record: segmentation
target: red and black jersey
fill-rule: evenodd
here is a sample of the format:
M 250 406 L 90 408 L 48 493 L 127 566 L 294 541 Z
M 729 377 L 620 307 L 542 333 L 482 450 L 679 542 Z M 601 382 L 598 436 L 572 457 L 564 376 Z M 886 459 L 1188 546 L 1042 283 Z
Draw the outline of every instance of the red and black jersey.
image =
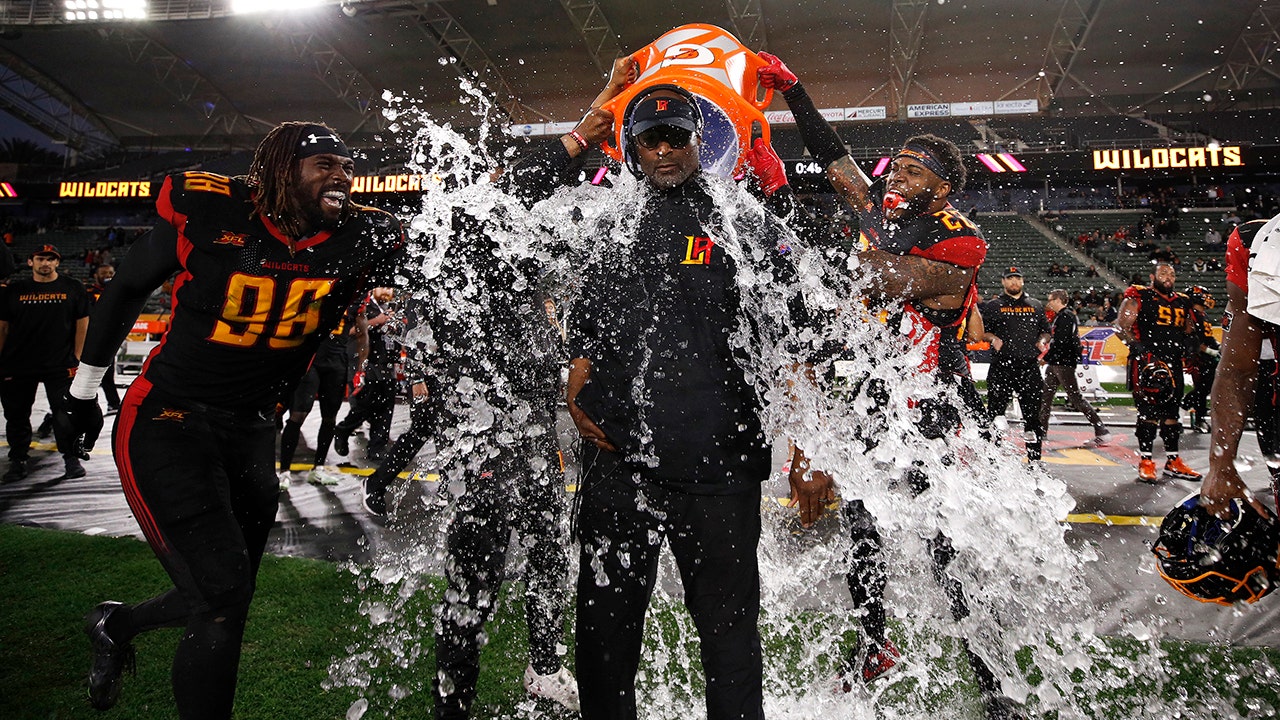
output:
M 972 268 L 973 274 L 966 299 L 962 307 L 951 310 L 935 310 L 905 302 L 902 309 L 912 320 L 910 336 L 916 343 L 929 342 L 930 346 L 921 370 L 932 370 L 937 364 L 937 335 L 929 332 L 936 328 L 960 328 L 976 298 L 976 281 L 978 270 L 985 260 L 988 246 L 979 228 L 949 204 L 938 212 L 900 218 L 896 221 L 887 221 L 878 205 L 860 213 L 860 242 L 864 249 L 872 248 L 898 255 L 912 255 L 965 268 Z
M 1131 332 L 1135 339 L 1144 344 L 1148 352 L 1163 360 L 1180 362 L 1186 351 L 1189 337 L 1187 330 L 1188 319 L 1192 312 L 1192 303 L 1188 295 L 1175 291 L 1167 295 L 1149 286 L 1133 285 L 1126 289 L 1124 297 L 1137 303 L 1137 316 Z
M 306 369 L 321 339 L 338 325 L 345 310 L 375 275 L 390 278 L 404 241 L 400 223 L 386 211 L 354 205 L 348 217 L 334 228 L 291 243 L 269 220 L 252 213 L 251 190 L 242 180 L 194 171 L 167 177 L 157 199 L 158 215 L 176 231 L 176 254 L 180 268 L 174 282 L 172 312 L 168 331 L 143 368 L 146 381 L 172 395 L 221 407 L 269 407 Z
M 1259 230 L 1268 222 L 1260 219 L 1250 221 L 1242 224 L 1233 229 L 1228 239 L 1226 254 L 1226 276 L 1228 281 L 1241 289 L 1247 295 L 1249 287 L 1248 277 L 1251 255 L 1250 250 L 1254 239 Z

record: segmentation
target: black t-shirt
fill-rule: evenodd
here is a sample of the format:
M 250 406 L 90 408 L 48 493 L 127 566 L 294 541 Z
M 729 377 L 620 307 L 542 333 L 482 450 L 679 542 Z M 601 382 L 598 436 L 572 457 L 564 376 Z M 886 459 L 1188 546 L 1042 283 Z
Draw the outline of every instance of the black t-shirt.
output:
M 0 371 L 7 376 L 35 374 L 57 369 L 75 367 L 77 363 L 74 346 L 76 321 L 89 315 L 89 299 L 82 283 L 62 275 L 50 282 L 38 282 L 31 278 L 20 279 L 0 290 L 0 319 L 9 323 L 8 333 L 0 358 Z
M 745 376 L 743 352 L 733 346 L 731 336 L 740 325 L 741 297 L 736 283 L 737 265 L 721 245 L 712 222 L 714 203 L 696 178 L 671 191 L 655 193 L 640 219 L 634 245 L 602 242 L 600 253 L 584 275 L 581 299 L 574 311 L 570 340 L 570 356 L 591 360 L 591 378 L 577 397 L 577 404 L 631 461 L 647 467 L 646 476 L 669 485 L 694 492 L 724 492 L 764 480 L 769 474 L 771 449 L 760 424 L 758 395 Z M 775 231 L 778 242 L 753 254 L 777 282 L 787 282 L 791 272 L 788 250 Z
M 1049 333 L 1050 329 L 1041 302 L 1024 294 L 1015 299 L 1004 293 L 986 301 L 980 307 L 985 331 L 1000 338 L 1003 344 L 1000 351 L 993 351 L 993 363 L 1007 365 L 1036 362 L 1040 352 L 1037 343 L 1041 335 Z
M 1082 347 L 1078 332 L 1078 323 L 1076 315 L 1072 309 L 1064 307 L 1056 313 L 1053 324 L 1051 343 L 1045 357 L 1046 364 L 1070 367 L 1076 367 L 1081 357 Z

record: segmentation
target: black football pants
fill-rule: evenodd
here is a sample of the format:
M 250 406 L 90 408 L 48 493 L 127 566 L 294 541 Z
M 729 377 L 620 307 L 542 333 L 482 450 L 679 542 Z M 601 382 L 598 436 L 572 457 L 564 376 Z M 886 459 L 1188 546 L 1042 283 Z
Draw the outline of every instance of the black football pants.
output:
M 514 529 L 526 551 L 525 604 L 531 663 L 539 674 L 555 673 L 561 666 L 557 646 L 562 642 L 567 573 L 564 526 L 565 504 L 564 479 L 552 417 L 535 411 L 527 427 L 541 426 L 546 432 L 500 447 L 497 456 L 485 462 L 478 476 L 470 474 L 447 531 L 446 590 L 436 632 L 435 717 L 439 720 L 467 719 L 476 694 L 481 646 L 481 634 L 494 609 L 504 580 L 508 547 Z
M 371 453 L 377 454 L 385 450 L 390 443 L 390 430 L 394 412 L 396 393 L 395 366 L 370 363 L 367 367 L 363 388 L 351 398 L 348 415 L 336 425 L 335 432 L 348 437 L 366 421 L 370 426 L 368 447 Z
M 118 643 L 157 627 L 184 626 L 171 670 L 174 694 L 180 720 L 224 720 L 231 717 L 243 634 L 261 557 L 278 508 L 278 484 L 273 467 L 275 426 L 269 410 L 261 413 L 215 409 L 163 396 L 140 377 L 126 394 L 113 434 L 113 449 L 126 499 L 146 538 L 174 584 L 173 589 L 142 603 L 125 607 L 113 614 L 107 631 Z
M 583 720 L 635 720 L 637 713 L 635 682 L 641 658 L 645 616 L 654 586 L 664 537 L 669 544 L 681 577 L 686 603 L 701 641 L 701 657 L 706 677 L 707 720 L 758 720 L 763 718 L 762 655 L 758 625 L 760 590 L 757 550 L 760 534 L 761 487 L 754 483 L 735 494 L 705 495 L 671 491 L 646 480 L 613 454 L 590 448 L 584 454 L 585 471 L 576 525 L 581 549 L 577 595 L 575 668 L 577 672 Z
M 1015 394 L 1018 399 L 1023 419 L 1024 431 L 1031 434 L 1026 440 L 1028 457 L 1033 460 L 1040 459 L 1040 447 L 1046 432 L 1040 421 L 1041 407 L 1045 386 L 1037 360 L 1013 364 L 993 363 L 990 367 L 987 380 L 988 398 L 988 410 L 992 418 L 1004 415 Z
M 54 422 L 53 429 L 59 452 L 69 459 L 74 457 L 74 430 L 67 424 L 68 414 L 60 411 L 65 404 L 66 393 L 72 381 L 70 370 L 63 368 L 41 374 L 7 377 L 0 380 L 0 403 L 3 407 L 6 424 L 6 438 L 9 445 L 8 457 L 10 461 L 27 461 L 32 438 L 31 413 L 38 387 L 43 384 Z

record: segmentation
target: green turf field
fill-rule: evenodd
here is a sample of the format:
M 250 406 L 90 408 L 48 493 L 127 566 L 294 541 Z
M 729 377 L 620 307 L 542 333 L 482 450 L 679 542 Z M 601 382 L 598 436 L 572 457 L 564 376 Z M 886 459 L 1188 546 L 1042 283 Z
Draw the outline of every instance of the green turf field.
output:
M 178 630 L 160 630 L 138 638 L 137 677 L 128 677 L 119 705 L 104 714 L 89 708 L 82 686 L 88 663 L 88 643 L 81 629 L 81 616 L 103 599 L 137 600 L 166 589 L 168 582 L 146 545 L 136 541 L 0 525 L 0 718 L 7 720 L 56 720 L 86 718 L 145 720 L 174 718 L 168 673 Z M 356 586 L 369 583 L 368 575 L 316 560 L 266 557 L 246 637 L 235 710 L 238 720 L 341 719 L 361 693 L 350 687 L 329 687 L 329 662 L 370 646 L 364 637 L 368 621 L 356 604 L 381 598 L 376 592 L 358 593 Z M 1121 720 L 1145 715 L 1138 709 L 1160 699 L 1230 696 L 1239 717 L 1274 717 L 1280 702 L 1279 650 L 1234 648 L 1168 641 L 1162 644 L 1165 678 L 1126 677 L 1124 659 L 1148 652 L 1134 641 L 1107 640 L 1094 666 L 1111 687 L 1079 703 L 1091 717 Z M 489 633 L 475 718 L 563 718 L 553 707 L 530 708 L 519 686 L 527 655 L 522 607 L 514 593 L 506 593 Z M 398 628 L 413 660 L 400 666 L 380 660 L 368 694 L 376 701 L 365 719 L 387 717 L 388 697 L 403 696 L 391 716 L 408 720 L 430 717 L 431 623 L 421 619 L 416 626 Z M 969 684 L 919 691 L 909 682 L 898 682 L 880 698 L 891 709 L 897 702 L 938 708 L 943 718 L 959 704 L 974 704 Z M 847 618 L 815 613 L 782 635 L 765 631 L 766 654 L 785 658 L 805 645 L 795 632 L 830 633 L 849 626 Z M 687 615 L 671 604 L 657 611 L 658 627 L 652 635 L 669 648 L 691 645 Z M 429 618 L 443 585 L 431 578 L 407 603 L 419 618 Z M 649 673 L 649 677 L 690 677 L 696 689 L 701 673 L 696 664 L 676 667 L 674 659 L 667 673 Z M 956 665 L 955 653 L 945 651 L 938 662 Z M 1025 669 L 1034 682 L 1035 669 Z

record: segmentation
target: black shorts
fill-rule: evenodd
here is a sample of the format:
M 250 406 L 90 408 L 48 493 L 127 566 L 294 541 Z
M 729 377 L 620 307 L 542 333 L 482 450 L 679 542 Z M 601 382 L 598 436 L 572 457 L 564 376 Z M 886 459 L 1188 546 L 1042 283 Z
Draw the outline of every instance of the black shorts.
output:
M 151 387 L 146 378 L 138 378 L 126 394 L 113 434 L 113 449 L 126 499 L 146 538 L 176 586 L 187 599 L 192 612 L 206 611 L 251 598 L 258 565 L 278 508 L 278 481 L 274 472 L 275 427 L 271 413 L 217 409 L 177 399 Z

